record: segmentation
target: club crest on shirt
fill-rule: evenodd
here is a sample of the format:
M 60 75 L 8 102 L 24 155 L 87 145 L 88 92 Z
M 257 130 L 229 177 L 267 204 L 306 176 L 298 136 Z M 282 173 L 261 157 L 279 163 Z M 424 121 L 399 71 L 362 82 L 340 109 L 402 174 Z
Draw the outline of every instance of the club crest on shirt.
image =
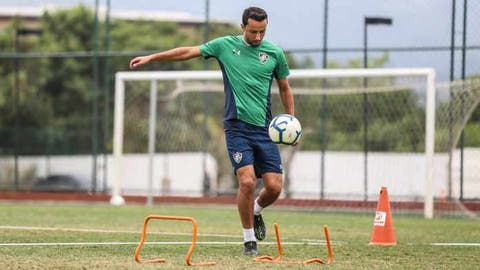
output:
M 238 165 L 241 162 L 243 154 L 242 156 L 242 153 L 238 152 L 235 152 L 233 155 L 234 162 L 235 161 Z
M 263 64 L 264 64 L 268 61 L 269 57 L 269 55 L 264 52 L 260 52 L 258 56 L 259 57 L 259 61 Z

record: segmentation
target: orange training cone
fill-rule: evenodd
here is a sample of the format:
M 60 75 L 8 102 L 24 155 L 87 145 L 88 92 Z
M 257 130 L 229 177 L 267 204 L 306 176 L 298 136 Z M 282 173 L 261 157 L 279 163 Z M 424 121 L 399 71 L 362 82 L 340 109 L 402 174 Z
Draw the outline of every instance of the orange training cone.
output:
M 370 245 L 396 245 L 396 240 L 394 230 L 393 222 L 390 209 L 390 204 L 386 187 L 382 187 L 380 193 L 379 199 L 375 216 L 373 230 L 370 242 Z

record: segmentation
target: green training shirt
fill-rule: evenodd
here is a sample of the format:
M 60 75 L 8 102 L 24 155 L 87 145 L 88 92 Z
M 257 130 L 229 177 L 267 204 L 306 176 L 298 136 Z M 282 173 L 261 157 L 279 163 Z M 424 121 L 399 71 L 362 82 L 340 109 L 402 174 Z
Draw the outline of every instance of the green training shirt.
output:
M 257 126 L 266 126 L 271 119 L 270 100 L 270 96 L 271 86 L 273 78 L 280 79 L 286 78 L 289 74 L 289 70 L 287 61 L 283 52 L 279 47 L 263 39 L 259 46 L 253 47 L 248 44 L 244 41 L 243 36 L 227 36 L 218 38 L 201 45 L 200 50 L 203 57 L 208 58 L 212 57 L 216 58 L 220 65 L 223 74 L 225 94 L 225 105 L 224 120 L 238 119 Z

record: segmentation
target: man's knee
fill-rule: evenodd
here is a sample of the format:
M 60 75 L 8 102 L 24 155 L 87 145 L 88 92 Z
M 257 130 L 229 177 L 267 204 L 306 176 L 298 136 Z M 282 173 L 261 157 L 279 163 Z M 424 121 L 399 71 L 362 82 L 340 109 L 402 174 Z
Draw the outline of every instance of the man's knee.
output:
M 253 192 L 255 188 L 255 179 L 251 177 L 241 177 L 243 178 L 239 178 L 239 187 L 242 191 L 249 192 Z
M 266 174 L 265 176 L 264 174 L 264 187 L 268 194 L 272 195 L 273 196 L 279 196 L 282 190 L 282 178 L 281 174 L 269 174 L 271 175 Z
M 254 174 L 247 170 L 238 170 L 237 173 L 239 184 L 239 189 L 243 192 L 254 192 L 256 184 L 256 178 Z
M 275 182 L 265 187 L 268 193 L 275 196 L 279 196 L 282 190 L 282 186 L 281 182 Z

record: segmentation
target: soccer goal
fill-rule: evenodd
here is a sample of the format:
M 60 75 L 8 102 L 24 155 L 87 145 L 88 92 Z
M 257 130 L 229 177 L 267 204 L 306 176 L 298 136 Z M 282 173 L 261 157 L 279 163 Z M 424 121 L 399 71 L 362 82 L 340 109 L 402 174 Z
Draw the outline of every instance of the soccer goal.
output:
M 281 147 L 284 156 L 285 170 L 284 195 L 291 198 L 377 201 L 381 186 L 388 187 L 391 199 L 423 202 L 423 213 L 426 218 L 433 217 L 434 196 L 439 194 L 444 176 L 436 174 L 434 180 L 435 114 L 436 110 L 435 71 L 429 68 L 414 68 L 410 69 L 349 69 L 327 70 L 292 70 L 289 78 L 295 97 L 295 112 L 303 127 L 301 143 L 294 149 Z M 112 185 L 112 204 L 124 204 L 123 195 L 136 189 L 147 194 L 151 201 L 152 196 L 167 194 L 201 195 L 233 192 L 235 183 L 224 144 L 222 120 L 224 99 L 222 75 L 220 71 L 133 71 L 116 73 L 115 82 L 115 105 L 113 149 L 114 158 L 112 179 L 108 182 Z M 271 103 L 273 114 L 283 113 L 277 87 L 275 83 L 272 87 Z M 133 159 L 140 155 L 142 159 Z

